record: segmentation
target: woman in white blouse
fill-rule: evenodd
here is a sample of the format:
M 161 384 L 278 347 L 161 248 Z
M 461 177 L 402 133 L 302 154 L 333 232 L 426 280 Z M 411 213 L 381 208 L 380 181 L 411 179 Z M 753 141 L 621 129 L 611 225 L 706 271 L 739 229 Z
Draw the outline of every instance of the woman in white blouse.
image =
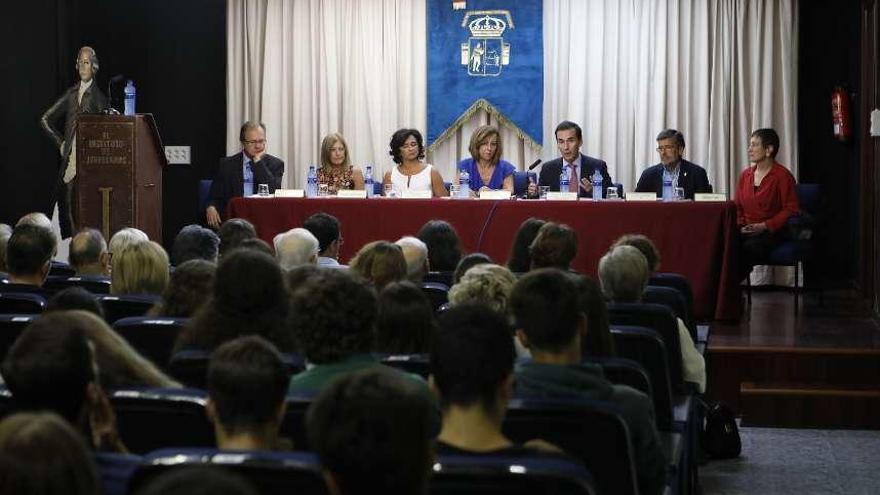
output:
M 425 150 L 421 133 L 415 129 L 400 129 L 394 133 L 391 139 L 389 152 L 397 166 L 385 173 L 383 180 L 384 185 L 392 184 L 396 194 L 409 190 L 431 190 L 433 197 L 448 196 L 443 179 L 437 170 L 431 164 L 425 164 L 422 160 L 425 156 Z

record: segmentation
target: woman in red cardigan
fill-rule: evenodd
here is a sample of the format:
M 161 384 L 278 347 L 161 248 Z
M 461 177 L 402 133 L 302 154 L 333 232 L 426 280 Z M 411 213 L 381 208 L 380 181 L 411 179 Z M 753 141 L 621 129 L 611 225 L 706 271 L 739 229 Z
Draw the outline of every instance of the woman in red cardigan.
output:
M 795 188 L 795 179 L 785 167 L 774 160 L 779 148 L 779 137 L 774 129 L 757 129 L 751 134 L 748 150 L 748 158 L 754 165 L 747 168 L 740 176 L 735 195 L 735 201 L 737 208 L 737 222 L 740 230 L 746 266 L 750 267 L 760 263 L 784 238 L 784 227 L 789 217 L 799 212 L 799 206 Z

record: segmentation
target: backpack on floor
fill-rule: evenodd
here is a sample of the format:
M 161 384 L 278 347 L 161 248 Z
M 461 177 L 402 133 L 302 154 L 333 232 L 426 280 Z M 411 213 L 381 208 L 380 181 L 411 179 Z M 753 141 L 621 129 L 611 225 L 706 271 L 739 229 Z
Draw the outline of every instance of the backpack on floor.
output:
M 741 452 L 741 441 L 734 414 L 731 408 L 725 404 L 715 401 L 706 404 L 705 426 L 702 437 L 702 446 L 706 453 L 713 459 L 726 459 L 738 457 Z

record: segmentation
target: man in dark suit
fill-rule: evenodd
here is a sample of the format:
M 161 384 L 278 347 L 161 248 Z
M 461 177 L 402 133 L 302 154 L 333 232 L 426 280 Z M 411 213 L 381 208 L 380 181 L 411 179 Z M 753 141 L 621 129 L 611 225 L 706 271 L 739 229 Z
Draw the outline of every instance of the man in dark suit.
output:
M 672 180 L 673 187 L 680 187 L 684 189 L 684 195 L 686 199 L 693 199 L 696 193 L 708 193 L 712 191 L 705 169 L 681 158 L 686 144 L 682 133 L 673 129 L 666 129 L 658 134 L 656 139 L 658 143 L 657 151 L 660 155 L 661 163 L 649 167 L 643 171 L 636 187 L 636 192 L 655 192 L 658 196 L 662 196 L 662 191 L 664 176 L 669 176 Z
M 559 191 L 560 177 L 563 165 L 568 165 L 571 173 L 569 191 L 573 192 L 577 191 L 580 197 L 591 196 L 593 190 L 591 179 L 595 171 L 599 170 L 603 178 L 602 197 L 606 194 L 607 188 L 613 186 L 612 181 L 604 161 L 581 154 L 580 149 L 583 143 L 582 130 L 578 124 L 568 121 L 563 121 L 556 128 L 555 133 L 557 145 L 562 157 L 544 163 L 540 173 L 538 185 L 530 184 L 528 190 L 529 197 L 537 197 L 538 186 L 549 186 L 549 191 Z
M 265 152 L 266 142 L 264 124 L 248 121 L 243 124 L 240 131 L 240 140 L 242 144 L 242 151 L 232 156 L 221 159 L 210 191 L 206 216 L 208 224 L 214 228 L 218 228 L 221 222 L 221 212 L 225 214 L 228 202 L 234 197 L 247 196 L 257 193 L 259 184 L 267 184 L 270 193 L 281 187 L 281 181 L 284 170 L 284 161 Z
M 40 122 L 43 129 L 55 142 L 60 151 L 61 161 L 55 185 L 55 197 L 58 203 L 60 229 L 62 238 L 72 237 L 74 230 L 74 222 L 72 216 L 72 199 L 73 179 L 76 174 L 76 139 L 75 134 L 78 117 L 82 114 L 101 113 L 108 105 L 107 99 L 99 89 L 94 78 L 99 68 L 99 62 L 94 49 L 84 45 L 79 51 L 75 65 L 81 80 L 64 93 L 42 116 Z M 56 124 L 63 119 L 64 124 L 63 128 L 57 128 Z

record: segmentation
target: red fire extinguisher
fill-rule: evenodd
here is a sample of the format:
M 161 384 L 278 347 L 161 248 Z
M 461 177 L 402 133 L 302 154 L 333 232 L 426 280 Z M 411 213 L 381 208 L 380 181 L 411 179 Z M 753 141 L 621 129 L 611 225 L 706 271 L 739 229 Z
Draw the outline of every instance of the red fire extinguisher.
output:
M 839 86 L 834 88 L 831 95 L 832 113 L 833 133 L 836 139 L 842 142 L 848 141 L 852 134 L 852 127 L 849 100 L 849 96 L 842 87 Z

